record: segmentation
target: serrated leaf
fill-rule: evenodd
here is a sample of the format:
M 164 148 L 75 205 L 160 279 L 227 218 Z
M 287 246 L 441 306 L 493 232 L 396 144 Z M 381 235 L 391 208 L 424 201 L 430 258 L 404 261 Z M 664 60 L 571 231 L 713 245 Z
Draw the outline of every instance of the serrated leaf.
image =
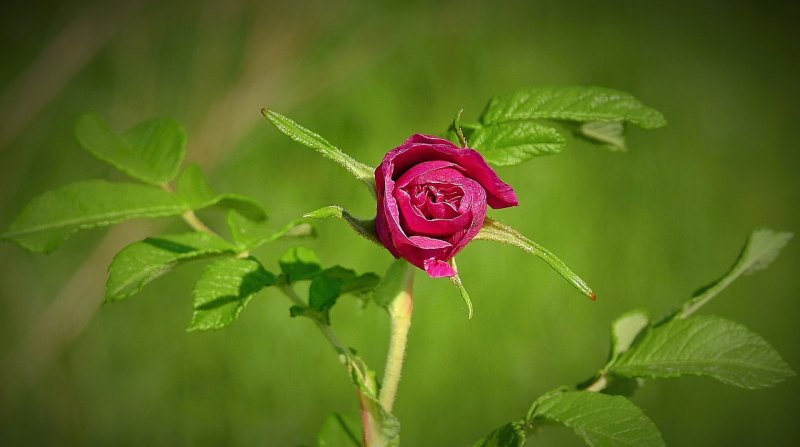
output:
M 370 241 L 382 247 L 375 230 L 375 219 L 365 220 L 356 218 L 339 206 L 327 206 L 305 214 L 303 218 L 324 219 L 333 217 L 342 219 L 349 224 L 356 233 Z
M 526 439 L 526 435 L 522 425 L 517 422 L 511 422 L 500 427 L 492 432 L 484 438 L 474 443 L 472 447 L 522 447 L 524 444 Z
M 362 295 L 370 293 L 378 283 L 381 278 L 373 273 L 358 275 L 353 270 L 338 266 L 334 266 L 325 270 L 314 276 L 309 289 L 309 307 L 321 314 L 324 323 L 329 324 L 329 311 L 335 304 L 340 296 L 347 294 Z
M 295 238 L 316 237 L 316 229 L 310 224 L 302 220 L 296 220 L 289 223 L 283 227 L 277 230 L 268 225 L 265 219 L 259 222 L 251 220 L 235 210 L 229 210 L 227 217 L 227 224 L 232 236 L 233 240 L 248 250 L 252 250 L 265 243 L 271 242 L 283 238 Z
M 393 261 L 380 281 L 375 287 L 373 293 L 373 300 L 380 306 L 388 310 L 392 303 L 402 291 L 409 289 L 409 285 L 413 280 L 415 268 L 404 259 L 400 258 Z
M 592 300 L 596 299 L 596 295 L 586 283 L 577 275 L 568 268 L 566 264 L 549 251 L 526 237 L 514 229 L 493 219 L 487 217 L 484 222 L 483 226 L 475 238 L 478 240 L 487 240 L 499 242 L 511 245 L 521 249 L 542 259 L 574 287 Z
M 780 356 L 764 339 L 738 323 L 715 316 L 695 316 L 687 319 L 674 319 L 647 331 L 642 338 L 617 360 L 609 369 L 613 374 L 625 377 L 670 378 L 688 375 L 712 377 L 725 383 L 749 389 L 761 388 L 773 385 L 795 375 L 791 369 Z
M 651 420 L 636 406 L 627 399 L 620 396 L 612 396 L 584 391 L 550 392 L 536 400 L 530 410 L 528 417 L 529 423 L 536 425 L 538 420 L 544 420 L 562 425 L 571 429 L 591 447 L 660 447 L 665 445 L 660 433 Z
M 622 121 L 634 124 L 645 129 L 652 129 L 664 126 L 666 121 L 661 113 L 644 105 L 630 94 L 609 88 L 586 86 L 557 86 L 547 87 L 543 86 L 523 89 L 494 98 L 489 102 L 480 119 L 484 125 L 510 121 L 545 119 L 585 122 L 610 121 Z
M 749 274 L 767 267 L 779 254 L 781 250 L 793 236 L 793 233 L 775 231 L 767 229 L 762 229 L 753 232 L 748 238 L 736 261 L 729 271 L 720 279 L 698 290 L 690 300 L 683 305 L 676 317 L 681 318 L 686 318 L 708 302 L 740 276 Z
M 304 280 L 312 279 L 322 272 L 321 263 L 317 256 L 311 249 L 304 247 L 292 247 L 285 252 L 279 259 L 279 265 L 288 282 L 291 283 Z
M 188 331 L 201 330 L 220 329 L 235 321 L 241 311 L 255 294 L 263 288 L 275 284 L 276 278 L 273 274 L 265 270 L 255 258 L 235 258 L 231 257 L 218 260 L 209 265 L 204 271 L 197 282 L 192 293 L 193 299 L 193 316 Z
M 615 151 L 627 151 L 624 133 L 624 125 L 620 122 L 613 121 L 611 122 L 590 122 L 581 124 L 579 131 L 579 135 L 584 137 L 592 141 L 600 143 L 604 145 L 609 149 Z
M 360 431 L 359 424 L 354 420 L 338 413 L 333 413 L 325 421 L 317 437 L 317 447 L 361 447 L 362 445 L 358 434 Z
M 182 172 L 177 181 L 177 191 L 191 206 L 195 210 L 216 206 L 235 210 L 253 221 L 263 221 L 266 217 L 266 212 L 259 202 L 249 197 L 233 193 L 216 194 L 205 178 L 201 169 L 197 164 L 192 163 L 187 165 Z
M 34 198 L 27 204 L 5 232 L 0 235 L 0 239 L 12 240 L 28 250 L 36 252 L 50 252 L 79 230 L 105 226 L 136 218 L 150 218 L 179 215 L 190 209 L 189 204 L 182 199 L 159 188 L 147 185 L 128 183 L 114 183 L 101 180 L 90 180 L 73 183 L 44 193 Z
M 114 301 L 128 297 L 138 292 L 148 283 L 170 271 L 180 263 L 210 256 L 234 252 L 234 248 L 226 241 L 216 236 L 200 232 L 192 232 L 147 238 L 145 240 L 128 245 L 115 255 L 108 269 L 109 275 L 106 285 L 105 296 L 107 301 Z
M 75 133 L 80 145 L 99 159 L 110 164 L 116 168 L 134 178 L 156 185 L 168 182 L 174 178 L 184 155 L 187 137 L 184 128 L 172 119 L 156 119 L 144 122 L 122 135 L 117 134 L 110 130 L 102 118 L 94 113 L 88 113 L 80 117 L 76 125 Z
M 320 136 L 290 119 L 274 111 L 266 109 L 262 109 L 262 113 L 266 119 L 276 127 L 281 132 L 293 140 L 310 148 L 314 149 L 325 157 L 330 159 L 336 162 L 342 166 L 368 187 L 374 196 L 375 188 L 374 169 L 356 160 L 349 156 Z
M 615 319 L 612 323 L 611 333 L 612 337 L 612 343 L 611 362 L 615 361 L 619 356 L 628 350 L 642 331 L 648 327 L 650 320 L 648 315 L 644 311 L 638 310 L 634 310 L 626 313 Z
M 528 121 L 515 121 L 511 122 L 502 122 L 479 127 L 471 133 L 469 143 L 471 148 L 478 150 L 488 162 L 497 166 L 511 166 L 528 160 L 536 156 L 559 153 L 563 150 L 566 140 L 558 131 L 552 127 Z

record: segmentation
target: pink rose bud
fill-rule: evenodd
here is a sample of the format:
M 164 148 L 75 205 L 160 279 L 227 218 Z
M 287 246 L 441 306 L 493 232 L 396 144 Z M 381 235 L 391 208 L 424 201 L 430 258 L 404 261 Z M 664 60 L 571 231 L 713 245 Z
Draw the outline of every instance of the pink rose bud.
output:
M 412 264 L 426 271 L 430 277 L 452 276 L 457 274 L 448 263 L 481 230 L 486 214 L 487 204 L 496 209 L 519 205 L 516 196 L 511 186 L 502 182 L 477 151 L 467 148 L 460 148 L 444 138 L 415 134 L 398 147 L 388 152 L 375 172 L 377 195 L 376 233 L 383 245 L 397 258 L 402 257 Z

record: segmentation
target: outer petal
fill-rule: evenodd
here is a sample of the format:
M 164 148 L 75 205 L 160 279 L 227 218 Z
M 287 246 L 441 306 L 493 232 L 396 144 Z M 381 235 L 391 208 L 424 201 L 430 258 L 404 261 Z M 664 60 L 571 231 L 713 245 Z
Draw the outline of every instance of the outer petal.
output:
M 442 277 L 447 277 L 456 275 L 455 270 L 446 262 L 432 258 L 424 260 L 423 268 L 429 276 L 433 278 Z

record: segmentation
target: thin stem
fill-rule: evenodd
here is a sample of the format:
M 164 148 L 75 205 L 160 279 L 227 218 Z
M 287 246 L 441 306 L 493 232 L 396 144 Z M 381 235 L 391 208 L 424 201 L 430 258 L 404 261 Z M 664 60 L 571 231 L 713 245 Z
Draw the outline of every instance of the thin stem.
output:
M 389 308 L 391 323 L 391 330 L 383 381 L 379 397 L 379 403 L 387 412 L 391 412 L 395 399 L 400 380 L 407 341 L 408 332 L 410 328 L 413 305 L 412 293 L 413 285 L 413 274 L 408 274 L 404 287 L 392 302 Z

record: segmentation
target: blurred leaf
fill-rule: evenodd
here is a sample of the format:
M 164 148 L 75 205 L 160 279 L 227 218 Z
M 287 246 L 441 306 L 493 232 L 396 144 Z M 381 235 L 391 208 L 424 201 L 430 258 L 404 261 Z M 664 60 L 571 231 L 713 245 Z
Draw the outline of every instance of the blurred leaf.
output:
M 685 303 L 677 314 L 677 318 L 686 318 L 708 302 L 740 276 L 749 274 L 765 268 L 777 257 L 781 250 L 792 237 L 792 233 L 784 232 L 777 232 L 767 229 L 762 229 L 753 232 L 748 238 L 736 261 L 729 271 L 721 278 L 696 292 L 691 300 Z
M 252 220 L 259 221 L 266 219 L 266 213 L 259 202 L 249 197 L 233 193 L 216 194 L 206 180 L 200 167 L 193 163 L 186 166 L 180 176 L 177 183 L 177 193 L 192 205 L 192 209 L 196 210 L 213 206 L 219 206 L 229 209 L 233 209 Z
M 313 279 L 317 275 L 322 272 L 321 264 L 319 259 L 311 249 L 304 247 L 292 247 L 285 252 L 279 259 L 279 265 L 288 282 L 291 283 L 303 280 Z
M 511 245 L 519 248 L 542 259 L 552 268 L 577 289 L 592 300 L 596 299 L 596 295 L 583 280 L 574 273 L 559 259 L 545 248 L 540 246 L 512 228 L 493 219 L 487 217 L 484 222 L 483 226 L 475 239 L 480 240 L 487 240 L 499 242 Z
M 262 114 L 281 132 L 296 142 L 316 150 L 324 156 L 336 162 L 345 168 L 359 180 L 367 186 L 374 195 L 375 191 L 375 186 L 374 169 L 356 160 L 349 156 L 320 136 L 279 113 L 266 109 L 262 109 Z
M 696 316 L 688 319 L 674 319 L 662 325 L 652 328 L 609 368 L 611 373 L 625 377 L 670 378 L 686 375 L 708 376 L 729 384 L 749 389 L 771 386 L 795 375 L 791 369 L 774 349 L 761 337 L 740 324 L 715 316 Z
M 190 209 L 190 205 L 180 198 L 159 188 L 146 185 L 127 183 L 113 183 L 102 180 L 89 180 L 69 184 L 54 190 L 46 192 L 34 198 L 27 204 L 5 232 L 0 235 L 0 239 L 12 240 L 28 250 L 38 252 L 50 252 L 79 230 L 111 225 L 126 220 L 138 218 L 151 218 L 181 214 Z
M 481 117 L 481 121 L 484 125 L 512 121 L 544 119 L 586 122 L 609 121 L 622 121 L 629 122 L 645 129 L 653 129 L 667 125 L 663 115 L 654 109 L 645 106 L 631 95 L 623 92 L 608 88 L 585 86 L 555 86 L 553 87 L 531 87 L 493 98 L 488 104 Z
M 560 424 L 571 429 L 591 447 L 636 447 L 665 446 L 664 442 L 658 430 L 651 420 L 647 418 L 641 410 L 627 399 L 620 396 L 612 396 L 584 391 L 558 391 L 545 394 L 535 401 L 528 414 L 528 423 L 535 425 L 537 421 L 543 420 Z
M 474 443 L 472 447 L 522 447 L 527 439 L 521 423 L 516 422 L 511 422 L 500 427 L 492 432 L 484 438 Z
M 616 151 L 626 151 L 627 149 L 624 134 L 624 127 L 623 123 L 615 121 L 606 122 L 601 121 L 597 122 L 590 122 L 581 124 L 579 131 L 579 135 L 584 137 L 592 141 L 598 142 L 605 145 L 608 149 Z
M 283 238 L 293 238 L 316 237 L 316 231 L 314 227 L 308 223 L 301 220 L 296 220 L 289 223 L 280 229 L 276 230 L 269 226 L 265 220 L 258 222 L 251 220 L 235 210 L 229 210 L 227 217 L 227 224 L 232 236 L 233 240 L 248 250 L 252 250 L 265 243 L 271 242 Z
M 340 206 L 327 206 L 308 213 L 304 214 L 304 218 L 323 219 L 333 217 L 340 218 L 347 222 L 356 233 L 376 244 L 383 247 L 378 238 L 375 229 L 375 220 L 362 220 L 354 217 Z
M 108 163 L 132 177 L 156 185 L 167 183 L 174 178 L 184 155 L 187 137 L 184 128 L 172 119 L 156 119 L 144 122 L 121 136 L 110 130 L 102 118 L 94 113 L 87 113 L 79 118 L 75 131 L 78 142 L 88 151 L 101 160 Z
M 198 280 L 192 293 L 194 304 L 194 310 L 189 328 L 190 331 L 199 330 L 220 329 L 232 323 L 252 297 L 263 288 L 275 284 L 276 279 L 273 274 L 265 270 L 257 260 L 251 257 L 245 258 L 228 257 L 214 262 L 207 267 Z
M 611 362 L 615 361 L 619 356 L 628 350 L 642 331 L 648 327 L 649 323 L 649 316 L 644 311 L 638 310 L 634 310 L 626 313 L 615 319 L 612 323 L 612 343 Z
M 392 303 L 401 292 L 408 289 L 416 270 L 411 264 L 401 258 L 393 261 L 380 281 L 375 287 L 373 293 L 373 300 L 380 306 L 384 308 L 389 309 Z
M 353 419 L 337 413 L 333 413 L 325 421 L 317 437 L 317 447 L 361 447 L 362 445 L 357 434 L 360 433 L 359 423 Z
M 128 245 L 115 255 L 108 269 L 109 273 L 105 293 L 107 301 L 113 301 L 128 297 L 140 291 L 146 284 L 172 270 L 178 263 L 209 256 L 235 252 L 234 248 L 226 241 L 216 236 L 200 232 L 186 233 L 153 237 Z
M 471 134 L 469 142 L 471 148 L 478 150 L 489 163 L 499 166 L 511 166 L 528 160 L 536 156 L 553 154 L 561 152 L 565 144 L 565 138 L 554 128 L 529 121 L 515 121 L 511 122 L 502 122 L 477 128 Z

